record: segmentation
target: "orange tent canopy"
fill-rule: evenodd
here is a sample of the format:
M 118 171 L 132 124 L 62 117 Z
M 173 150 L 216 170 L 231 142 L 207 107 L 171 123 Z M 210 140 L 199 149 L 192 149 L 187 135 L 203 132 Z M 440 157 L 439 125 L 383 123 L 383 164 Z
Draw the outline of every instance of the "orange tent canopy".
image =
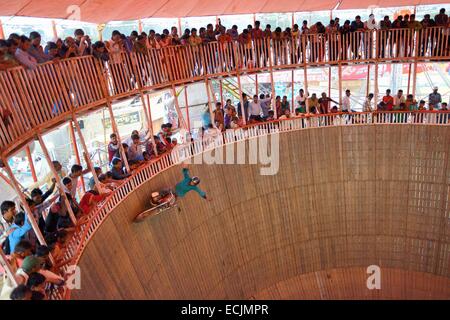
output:
M 104 23 L 116 20 L 126 20 L 155 17 L 186 17 L 216 15 L 226 15 L 252 13 L 288 12 L 298 12 L 339 9 L 360 9 L 374 7 L 412 6 L 418 5 L 448 3 L 448 0 L 327 0 L 302 0 L 298 1 L 288 0 L 13 0 L 0 0 L 0 16 L 13 16 L 42 17 L 60 19 L 70 19 L 96 23 Z

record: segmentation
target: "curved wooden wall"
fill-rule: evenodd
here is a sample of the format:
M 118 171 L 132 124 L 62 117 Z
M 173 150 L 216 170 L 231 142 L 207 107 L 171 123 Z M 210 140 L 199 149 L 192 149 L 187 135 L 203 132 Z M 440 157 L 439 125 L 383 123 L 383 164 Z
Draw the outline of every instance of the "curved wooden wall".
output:
M 160 174 L 129 195 L 109 216 L 88 244 L 79 263 L 82 275 L 81 290 L 72 290 L 73 299 L 168 299 L 331 298 L 450 298 L 450 158 L 450 132 L 448 128 L 429 125 L 368 125 L 360 126 L 319 128 L 280 134 L 280 170 L 276 176 L 260 176 L 259 165 L 191 165 L 191 173 L 201 176 L 201 185 L 212 197 L 212 202 L 203 201 L 194 193 L 179 201 L 181 212 L 174 210 L 138 224 L 130 223 L 133 217 L 148 206 L 148 197 L 152 190 L 173 185 L 181 179 L 181 168 L 174 167 Z M 373 264 L 381 267 L 382 289 L 376 292 L 366 289 L 366 268 Z

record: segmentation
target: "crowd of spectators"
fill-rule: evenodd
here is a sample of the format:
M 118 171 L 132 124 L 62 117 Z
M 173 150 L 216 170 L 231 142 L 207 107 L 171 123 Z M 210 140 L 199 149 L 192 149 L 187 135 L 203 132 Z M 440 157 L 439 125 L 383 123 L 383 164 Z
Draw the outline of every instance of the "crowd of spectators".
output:
M 92 171 L 75 164 L 68 173 L 58 161 L 53 161 L 52 165 L 62 182 L 62 189 L 56 187 L 56 180 L 51 171 L 44 179 L 33 184 L 26 195 L 27 204 L 40 231 L 48 245 L 40 245 L 37 236 L 32 230 L 32 224 L 23 206 L 12 201 L 5 201 L 1 204 L 0 243 L 17 280 L 16 286 L 2 269 L 1 299 L 47 299 L 50 287 L 63 287 L 65 280 L 58 273 L 67 240 L 86 220 L 87 216 L 139 166 L 177 148 L 178 142 L 173 136 L 172 124 L 161 125 L 161 131 L 153 137 L 149 132 L 133 131 L 130 137 L 120 143 L 116 134 L 112 132 L 108 146 L 109 171 L 104 172 L 98 167 L 94 168 L 95 175 L 89 181 L 86 192 L 80 197 L 77 191 L 83 176 Z M 221 43 L 236 41 L 248 45 L 252 40 L 270 37 L 274 40 L 291 39 L 301 34 L 344 33 L 373 29 L 410 28 L 418 31 L 431 26 L 448 26 L 449 18 L 443 9 L 433 19 L 428 15 L 420 22 L 416 21 L 414 15 L 397 17 L 392 23 L 387 16 L 378 25 L 371 15 L 365 23 L 358 15 L 353 22 L 347 20 L 341 26 L 339 18 L 332 19 L 327 27 L 319 22 L 309 27 L 306 21 L 283 31 L 278 26 L 273 32 L 269 24 L 262 30 L 258 21 L 240 33 L 235 25 L 228 29 L 219 23 L 215 27 L 211 24 L 199 29 L 198 35 L 196 28 L 188 29 L 179 37 L 177 27 L 164 29 L 161 35 L 150 29 L 149 34 L 134 31 L 128 36 L 114 30 L 110 41 L 91 43 L 90 37 L 80 29 L 75 30 L 74 36 L 47 43 L 45 49 L 41 44 L 41 35 L 33 31 L 29 36 L 11 34 L 7 40 L 0 40 L 0 70 L 21 65 L 32 70 L 39 64 L 66 58 L 88 55 L 107 61 L 124 52 L 137 52 L 144 53 L 151 48 L 156 49 L 174 45 L 187 45 L 195 47 L 201 44 L 217 41 Z M 239 128 L 246 124 L 300 117 L 307 115 L 337 113 L 353 113 L 354 107 L 350 90 L 346 90 L 341 104 L 322 93 L 319 98 L 316 93 L 310 94 L 301 89 L 294 100 L 295 106 L 291 106 L 286 96 L 273 98 L 266 94 L 249 96 L 243 92 L 241 101 L 235 107 L 230 99 L 224 104 L 217 102 L 213 111 L 207 107 L 202 116 L 203 123 L 202 137 L 214 137 L 226 130 Z M 389 89 L 375 107 L 374 94 L 369 94 L 364 102 L 363 112 L 394 111 L 449 110 L 435 86 L 427 101 L 417 101 L 412 94 L 406 94 L 400 89 L 394 96 Z M 77 224 L 70 218 L 73 211 Z
M 113 60 L 120 60 L 119 54 L 126 52 L 133 52 L 146 53 L 149 48 L 157 49 L 177 45 L 197 47 L 202 44 L 216 41 L 222 44 L 230 43 L 234 41 L 242 44 L 246 55 L 253 55 L 250 51 L 253 40 L 269 38 L 274 41 L 291 40 L 306 34 L 338 34 L 345 35 L 354 32 L 377 29 L 381 30 L 410 29 L 419 32 L 424 29 L 436 26 L 449 27 L 449 20 L 444 8 L 433 18 L 427 13 L 421 21 L 415 20 L 415 14 L 407 15 L 397 15 L 396 19 L 386 16 L 378 23 L 372 13 L 365 22 L 359 15 L 352 21 L 348 20 L 341 22 L 338 17 L 331 20 L 327 26 L 319 22 L 313 24 L 309 26 L 307 21 L 303 21 L 300 26 L 296 24 L 283 30 L 279 27 L 272 28 L 269 23 L 263 28 L 258 20 L 240 32 L 235 24 L 229 29 L 219 22 L 215 26 L 209 23 L 206 27 L 185 29 L 181 36 L 176 26 L 165 30 L 160 34 L 151 29 L 149 33 L 133 31 L 128 36 L 117 30 L 113 31 L 110 40 L 92 43 L 91 38 L 81 29 L 74 30 L 75 35 L 49 42 L 43 46 L 41 42 L 41 35 L 35 30 L 28 35 L 10 34 L 8 39 L 0 39 L 0 70 L 22 65 L 27 68 L 35 68 L 37 64 L 68 58 L 87 55 L 91 55 L 104 61 Z M 399 50 L 399 46 L 393 46 L 399 42 L 405 42 L 404 46 L 409 47 L 405 36 L 395 37 L 390 39 L 388 35 L 382 38 L 379 54 L 383 57 L 389 50 L 392 55 L 392 49 Z M 365 38 L 361 35 L 357 35 L 352 43 L 343 43 L 344 48 L 349 48 L 353 58 L 357 59 L 360 43 Z M 421 45 L 421 53 L 427 50 L 429 44 L 433 46 L 437 45 L 435 39 L 438 34 L 429 36 Z M 298 46 L 300 57 L 303 46 Z M 347 59 L 347 53 L 343 53 L 342 59 Z

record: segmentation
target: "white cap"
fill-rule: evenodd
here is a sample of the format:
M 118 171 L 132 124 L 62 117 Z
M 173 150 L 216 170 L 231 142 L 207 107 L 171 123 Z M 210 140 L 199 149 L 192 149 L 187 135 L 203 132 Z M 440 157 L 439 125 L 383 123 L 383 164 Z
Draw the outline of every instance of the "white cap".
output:
M 438 90 L 438 88 L 439 87 L 435 86 L 434 85 L 433 90 Z
M 158 197 L 159 196 L 159 192 L 153 192 L 151 195 L 152 198 Z

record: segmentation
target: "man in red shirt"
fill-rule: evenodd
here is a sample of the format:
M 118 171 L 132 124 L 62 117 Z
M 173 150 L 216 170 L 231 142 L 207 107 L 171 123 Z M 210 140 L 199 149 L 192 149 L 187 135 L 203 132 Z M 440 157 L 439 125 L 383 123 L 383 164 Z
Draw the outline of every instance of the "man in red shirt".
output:
M 393 110 L 394 102 L 394 98 L 390 95 L 391 91 L 392 90 L 388 89 L 386 90 L 386 94 L 382 99 L 383 103 L 384 102 L 386 110 L 388 111 L 392 111 Z

